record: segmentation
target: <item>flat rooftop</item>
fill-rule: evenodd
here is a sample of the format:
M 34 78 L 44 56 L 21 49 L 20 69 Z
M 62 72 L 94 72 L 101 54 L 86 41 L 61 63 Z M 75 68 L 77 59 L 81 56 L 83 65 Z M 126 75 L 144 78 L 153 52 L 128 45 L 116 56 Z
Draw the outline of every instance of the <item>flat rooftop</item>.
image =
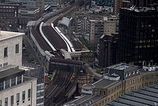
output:
M 95 88 L 106 88 L 114 85 L 120 81 L 114 81 L 106 79 L 102 79 L 104 78 L 101 79 L 96 82 L 92 84 L 93 86 L 94 84 Z
M 24 75 L 25 71 L 25 70 L 18 69 L 18 67 L 14 66 L 8 66 L 0 68 L 0 79 L 5 78 L 9 76 L 14 75 L 18 73 L 23 73 Z
M 0 31 L 0 41 L 3 40 L 16 37 L 24 35 L 24 33 L 15 32 L 5 31 Z
M 108 67 L 106 68 L 112 69 L 121 70 L 130 69 L 134 69 L 139 68 L 137 66 L 124 63 L 119 63 L 121 64 L 116 64 Z

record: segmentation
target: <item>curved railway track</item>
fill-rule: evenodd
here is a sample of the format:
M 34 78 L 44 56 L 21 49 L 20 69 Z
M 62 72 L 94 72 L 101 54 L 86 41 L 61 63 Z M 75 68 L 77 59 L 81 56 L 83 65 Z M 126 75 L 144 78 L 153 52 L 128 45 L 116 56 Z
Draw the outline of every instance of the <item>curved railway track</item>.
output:
M 53 56 L 50 60 L 54 61 L 56 63 L 62 63 L 62 65 L 55 66 L 56 73 L 53 80 L 52 81 L 45 89 L 45 100 L 44 105 L 47 106 L 58 106 L 62 104 L 65 101 L 72 95 L 74 90 L 75 90 L 77 81 L 77 73 L 75 72 L 75 68 L 77 65 L 77 68 L 82 64 L 80 63 L 69 60 L 60 60 L 59 57 L 56 61 Z M 72 11 L 76 9 L 82 4 L 83 0 L 81 1 L 63 9 L 64 10 L 59 10 L 58 12 L 53 14 L 49 16 L 44 17 L 37 22 L 37 26 L 33 28 L 32 28 L 31 32 L 39 45 L 43 51 L 48 51 L 52 53 L 52 55 L 55 51 L 59 51 L 60 49 L 64 49 L 68 51 L 68 46 L 55 30 L 55 29 L 52 28 L 51 24 L 52 22 L 55 26 L 57 24 L 58 20 L 72 12 Z M 73 65 L 72 67 L 68 67 L 68 65 Z M 70 48 L 72 48 L 72 45 L 69 44 Z M 74 80 L 70 78 L 74 78 L 73 77 L 75 76 Z

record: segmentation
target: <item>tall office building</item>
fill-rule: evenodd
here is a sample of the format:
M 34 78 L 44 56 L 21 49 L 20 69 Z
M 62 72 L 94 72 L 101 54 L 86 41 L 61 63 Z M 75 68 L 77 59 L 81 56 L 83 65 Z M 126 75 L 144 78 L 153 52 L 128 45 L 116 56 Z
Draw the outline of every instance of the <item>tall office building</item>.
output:
M 135 64 L 142 65 L 143 63 L 152 64 L 158 63 L 158 21 L 158 9 L 153 7 L 144 7 L 140 8 L 132 8 L 131 9 L 127 8 L 122 8 L 120 12 L 119 32 L 119 41 L 118 43 L 119 49 L 117 53 L 118 54 L 117 59 L 118 57 L 118 62 L 131 62 Z
M 96 45 L 98 42 L 100 37 L 103 35 L 104 31 L 104 24 L 103 20 L 90 20 L 90 29 L 89 27 L 90 31 L 90 35 L 89 40 L 90 44 Z
M 156 0 L 128 0 L 132 3 L 131 4 L 136 6 L 137 7 L 149 7 L 149 4 L 157 3 L 158 1 Z
M 99 66 L 103 67 L 107 67 L 111 65 L 115 64 L 116 60 L 117 44 L 117 38 L 118 34 L 106 34 L 101 37 L 100 38 L 100 39 L 97 50 L 98 58 L 99 62 Z

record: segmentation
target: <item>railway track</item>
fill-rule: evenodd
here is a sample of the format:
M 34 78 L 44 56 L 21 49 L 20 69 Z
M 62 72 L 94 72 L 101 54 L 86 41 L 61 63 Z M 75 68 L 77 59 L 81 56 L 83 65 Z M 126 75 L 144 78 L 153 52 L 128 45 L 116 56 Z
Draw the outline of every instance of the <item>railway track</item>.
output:
M 51 57 L 49 61 L 50 63 L 54 65 L 54 68 L 52 69 L 56 70 L 56 73 L 53 80 L 52 81 L 45 89 L 45 100 L 44 105 L 47 106 L 58 106 L 60 105 L 70 97 L 73 93 L 76 87 L 77 79 L 77 75 L 76 70 L 79 70 L 79 68 L 82 64 L 81 63 L 69 60 L 66 60 L 58 58 Z M 32 28 L 31 32 L 33 36 L 32 39 L 35 39 L 40 47 L 43 51 L 48 51 L 53 54 L 59 51 L 61 50 L 59 49 L 64 49 L 68 51 L 68 43 L 65 43 L 64 39 L 67 40 L 66 38 L 62 39 L 58 32 L 53 28 L 52 28 L 51 24 L 52 22 L 55 26 L 57 24 L 58 20 L 72 12 L 74 10 L 78 8 L 83 1 L 77 2 L 70 6 L 58 11 L 57 13 L 53 13 L 52 15 L 44 17 L 37 22 L 37 26 L 36 26 L 33 28 Z M 75 50 L 72 50 L 72 46 L 73 45 L 69 44 L 69 49 L 70 47 L 72 52 L 73 51 Z M 70 78 L 74 78 L 73 77 L 75 76 L 74 80 Z M 52 63 L 55 62 L 55 64 Z

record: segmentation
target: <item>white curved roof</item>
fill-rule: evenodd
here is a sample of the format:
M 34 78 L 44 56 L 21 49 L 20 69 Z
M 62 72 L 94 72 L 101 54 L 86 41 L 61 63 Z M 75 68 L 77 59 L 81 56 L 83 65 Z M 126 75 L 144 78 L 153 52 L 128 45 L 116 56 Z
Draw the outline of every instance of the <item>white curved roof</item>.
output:
M 67 26 L 68 27 L 70 23 L 70 19 L 66 17 L 63 17 L 61 21 L 59 23 Z

